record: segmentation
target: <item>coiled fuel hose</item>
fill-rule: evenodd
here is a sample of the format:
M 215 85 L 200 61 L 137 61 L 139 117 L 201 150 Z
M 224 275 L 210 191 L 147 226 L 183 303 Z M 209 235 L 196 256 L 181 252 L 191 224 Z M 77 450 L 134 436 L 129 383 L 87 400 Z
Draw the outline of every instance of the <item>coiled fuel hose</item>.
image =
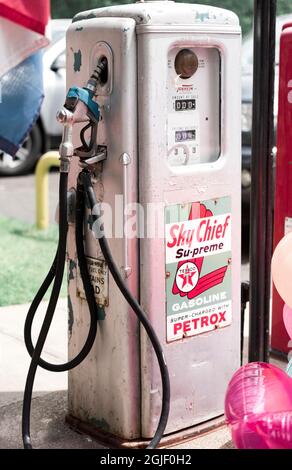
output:
M 132 295 L 128 289 L 113 258 L 106 238 L 103 231 L 102 224 L 96 224 L 100 229 L 99 233 L 95 233 L 100 245 L 102 253 L 110 272 L 122 294 L 130 306 L 145 329 L 154 349 L 159 365 L 162 382 L 162 406 L 160 418 L 157 429 L 153 438 L 148 445 L 147 449 L 154 449 L 158 444 L 162 437 L 167 424 L 169 414 L 170 402 L 170 383 L 168 370 L 163 351 L 156 333 L 143 310 L 137 301 Z M 77 199 L 79 198 L 78 193 L 82 194 L 82 183 L 93 217 L 97 217 L 95 212 L 99 213 L 99 210 L 95 211 L 99 206 L 95 194 L 91 180 L 90 173 L 84 169 L 80 174 L 79 182 L 77 188 Z
M 38 366 L 53 372 L 64 372 L 77 366 L 87 357 L 94 343 L 97 329 L 98 311 L 93 288 L 90 281 L 84 249 L 83 233 L 85 209 L 85 195 L 87 195 L 91 210 L 98 204 L 94 192 L 89 171 L 83 170 L 79 175 L 77 187 L 76 214 L 75 234 L 78 262 L 83 283 L 90 314 L 90 326 L 87 338 L 82 349 L 76 357 L 64 364 L 52 364 L 40 358 L 53 319 L 62 283 L 65 268 L 66 254 L 66 246 L 68 226 L 67 219 L 67 190 L 68 174 L 60 172 L 59 201 L 60 220 L 59 225 L 59 241 L 56 255 L 48 274 L 35 297 L 27 315 L 24 332 L 26 348 L 32 358 L 27 377 L 24 394 L 22 414 L 22 435 L 24 448 L 32 449 L 30 434 L 30 421 L 31 403 L 34 381 Z M 170 402 L 170 387 L 168 370 L 160 343 L 156 334 L 146 315 L 141 308 L 137 301 L 131 294 L 127 288 L 112 257 L 105 235 L 98 234 L 98 239 L 103 255 L 111 273 L 121 292 L 144 327 L 154 348 L 158 361 L 161 373 L 163 394 L 161 414 L 155 435 L 146 448 L 155 449 L 162 437 L 167 424 Z M 32 327 L 34 318 L 39 305 L 53 281 L 53 286 L 48 306 L 38 338 L 34 348 L 32 340 Z

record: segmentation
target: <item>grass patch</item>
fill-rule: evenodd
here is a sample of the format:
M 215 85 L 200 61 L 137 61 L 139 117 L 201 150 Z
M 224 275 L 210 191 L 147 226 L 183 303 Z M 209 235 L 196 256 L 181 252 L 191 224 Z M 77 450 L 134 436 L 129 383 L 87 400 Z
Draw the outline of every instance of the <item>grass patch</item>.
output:
M 17 220 L 0 218 L 0 306 L 13 305 L 31 302 L 44 279 L 51 265 L 55 255 L 58 239 L 58 229 L 57 225 L 50 226 L 48 230 L 40 231 L 34 226 Z M 66 281 L 64 277 L 61 295 L 66 297 Z M 45 298 L 49 297 L 48 293 Z

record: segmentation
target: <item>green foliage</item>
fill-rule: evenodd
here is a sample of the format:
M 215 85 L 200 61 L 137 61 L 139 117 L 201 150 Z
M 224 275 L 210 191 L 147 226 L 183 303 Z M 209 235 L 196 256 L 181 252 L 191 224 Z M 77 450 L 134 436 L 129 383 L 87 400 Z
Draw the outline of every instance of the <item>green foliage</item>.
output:
M 109 5 L 131 3 L 131 0 L 55 0 L 51 0 L 52 14 L 52 18 L 64 18 L 66 17 L 71 18 L 78 12 Z M 197 3 L 210 5 L 228 9 L 234 11 L 240 18 L 243 34 L 245 34 L 251 29 L 253 20 L 253 10 L 254 0 L 198 0 Z M 292 13 L 292 4 L 291 0 L 278 0 L 277 4 L 278 6 L 278 15 L 288 13 Z M 189 2 L 186 0 L 177 0 L 178 2 L 185 3 L 196 3 L 194 2 Z
M 47 273 L 54 258 L 57 245 L 58 235 L 58 229 L 56 225 L 51 225 L 47 231 L 39 231 L 33 226 L 16 220 L 0 218 L 0 253 L 1 259 L 0 282 L 0 306 L 28 303 L 32 301 Z M 62 291 L 62 296 L 66 296 L 66 283 L 64 279 Z M 49 298 L 47 294 L 45 298 Z
M 72 18 L 76 14 L 82 11 L 89 10 L 106 6 L 124 4 L 131 3 L 131 0 L 61 0 L 63 1 L 57 0 L 51 0 L 52 18 Z

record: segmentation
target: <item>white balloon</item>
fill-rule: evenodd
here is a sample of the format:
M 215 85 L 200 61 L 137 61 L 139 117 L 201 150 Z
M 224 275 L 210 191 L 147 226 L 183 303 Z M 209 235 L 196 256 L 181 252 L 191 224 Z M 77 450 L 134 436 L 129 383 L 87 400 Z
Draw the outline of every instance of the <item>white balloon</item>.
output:
M 275 250 L 273 255 L 272 262 L 272 278 L 276 288 L 279 294 L 287 305 L 292 309 L 292 233 L 289 233 L 280 241 Z

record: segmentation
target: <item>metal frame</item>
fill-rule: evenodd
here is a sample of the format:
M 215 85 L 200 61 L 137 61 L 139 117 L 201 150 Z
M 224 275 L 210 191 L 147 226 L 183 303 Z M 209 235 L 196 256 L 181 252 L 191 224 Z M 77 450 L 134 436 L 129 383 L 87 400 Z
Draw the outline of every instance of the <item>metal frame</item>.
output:
M 273 163 L 272 151 L 274 143 L 274 115 L 273 111 L 274 103 L 275 53 L 275 33 L 277 0 L 255 0 L 254 5 L 254 68 L 253 101 L 252 157 L 251 167 L 252 177 L 251 193 L 250 236 L 250 321 L 249 344 L 249 362 L 258 361 L 269 362 L 269 335 L 271 263 L 273 229 L 272 218 L 273 196 L 273 181 L 272 177 Z

